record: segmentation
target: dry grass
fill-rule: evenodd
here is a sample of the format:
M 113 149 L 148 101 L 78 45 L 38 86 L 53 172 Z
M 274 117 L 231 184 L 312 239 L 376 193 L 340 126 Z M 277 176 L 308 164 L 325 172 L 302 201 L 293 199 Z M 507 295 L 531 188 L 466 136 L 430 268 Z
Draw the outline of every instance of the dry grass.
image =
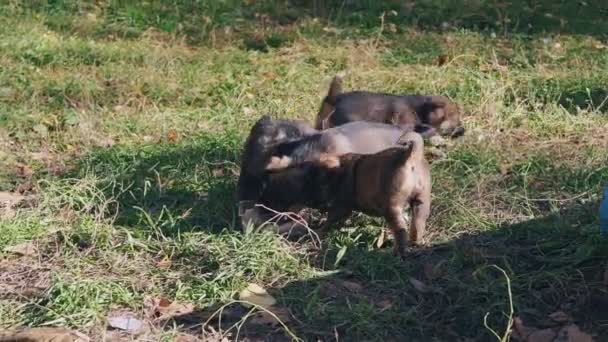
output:
M 0 7 L 0 190 L 37 194 L 37 207 L 0 209 L 0 250 L 30 240 L 40 246 L 38 254 L 23 257 L 0 251 L 0 329 L 47 325 L 72 327 L 99 339 L 106 334 L 107 315 L 116 310 L 127 310 L 145 318 L 144 298 L 151 297 L 195 305 L 195 313 L 155 325 L 145 338 L 171 341 L 179 332 L 208 337 L 217 332 L 254 338 L 289 339 L 282 328 L 253 321 L 241 326 L 244 310 L 229 304 L 221 322 L 210 318 L 219 306 L 230 303 L 250 281 L 265 286 L 287 312 L 284 323 L 301 339 L 449 341 L 454 340 L 488 341 L 495 337 L 484 327 L 484 316 L 490 312 L 488 324 L 502 335 L 510 317 L 505 275 L 488 266 L 499 265 L 509 277 L 515 314 L 531 326 L 559 327 L 546 316 L 560 309 L 572 316 L 575 323 L 601 341 L 608 333 L 604 271 L 608 250 L 596 235 L 596 210 L 600 188 L 608 182 L 607 50 L 594 4 L 576 11 L 567 4 L 555 5 L 553 16 L 569 19 L 567 26 L 542 14 L 547 4 L 539 3 L 535 16 L 521 16 L 519 25 L 492 22 L 497 14 L 517 15 L 517 5 L 484 12 L 487 17 L 470 15 L 474 10 L 431 3 L 450 18 L 444 28 L 422 4 L 416 17 L 391 3 L 366 3 L 368 13 L 335 6 L 331 22 L 301 16 L 298 20 L 279 22 L 294 16 L 291 7 L 268 8 L 263 0 L 249 7 L 229 1 L 204 3 L 204 14 L 163 1 L 160 10 L 153 5 L 129 6 L 66 3 L 25 9 L 15 2 Z M 434 182 L 432 215 L 429 221 L 428 247 L 410 250 L 407 262 L 398 262 L 385 247 L 376 247 L 381 221 L 359 215 L 324 240 L 320 249 L 311 241 L 289 242 L 267 231 L 246 235 L 233 230 L 236 214 L 233 195 L 241 145 L 250 125 L 262 114 L 312 121 L 333 74 L 346 69 L 345 88 L 398 93 L 444 94 L 465 105 L 467 136 L 450 146 L 446 158 L 432 162 Z M 375 13 L 395 8 L 398 16 L 387 15 L 383 27 Z M 527 31 L 525 21 L 534 17 L 533 28 Z M 448 63 L 437 65 L 443 54 Z

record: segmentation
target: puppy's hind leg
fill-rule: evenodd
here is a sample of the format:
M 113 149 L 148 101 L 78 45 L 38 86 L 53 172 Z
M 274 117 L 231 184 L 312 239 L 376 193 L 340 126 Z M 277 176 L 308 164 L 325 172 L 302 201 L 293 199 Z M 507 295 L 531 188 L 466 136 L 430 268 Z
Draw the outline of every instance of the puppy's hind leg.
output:
M 386 218 L 388 224 L 394 237 L 395 241 L 393 252 L 394 255 L 399 255 L 402 259 L 405 257 L 406 239 L 406 229 L 407 225 L 402 215 L 400 208 L 396 209 L 392 208 L 389 212 Z
M 410 226 L 409 237 L 410 243 L 415 245 L 419 245 L 423 243 L 423 239 L 426 227 L 426 222 L 429 216 L 430 212 L 430 200 L 423 200 L 421 201 L 413 201 L 410 205 L 412 209 L 412 217 Z

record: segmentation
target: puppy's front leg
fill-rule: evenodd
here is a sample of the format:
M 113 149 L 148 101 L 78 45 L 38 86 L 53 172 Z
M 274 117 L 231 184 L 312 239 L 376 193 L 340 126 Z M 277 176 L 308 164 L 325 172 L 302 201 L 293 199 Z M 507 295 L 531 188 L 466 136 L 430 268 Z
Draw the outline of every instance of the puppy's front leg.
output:
M 424 236 L 426 226 L 426 222 L 429 216 L 430 212 L 430 199 L 425 199 L 419 202 L 414 202 L 409 205 L 412 207 L 412 217 L 410 226 L 409 237 L 412 244 L 421 244 Z
M 327 232 L 328 228 L 338 223 L 342 223 L 344 221 L 349 217 L 352 212 L 349 208 L 338 207 L 337 208 L 333 208 L 328 212 L 328 216 L 325 222 L 318 229 L 319 233 L 323 234 Z
M 393 234 L 395 240 L 395 244 L 393 250 L 394 255 L 399 255 L 402 259 L 405 257 L 406 237 L 406 229 L 407 225 L 402 215 L 401 208 L 395 209 L 390 209 L 386 219 Z

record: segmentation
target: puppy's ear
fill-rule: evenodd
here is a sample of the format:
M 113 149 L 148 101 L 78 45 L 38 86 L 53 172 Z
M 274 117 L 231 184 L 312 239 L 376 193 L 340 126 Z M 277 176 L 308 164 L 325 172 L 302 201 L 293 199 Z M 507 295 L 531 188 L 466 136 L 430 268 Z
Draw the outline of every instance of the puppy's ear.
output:
M 268 164 L 266 166 L 266 170 L 271 171 L 275 171 L 284 169 L 288 167 L 291 163 L 291 158 L 287 156 L 280 157 L 272 156 Z

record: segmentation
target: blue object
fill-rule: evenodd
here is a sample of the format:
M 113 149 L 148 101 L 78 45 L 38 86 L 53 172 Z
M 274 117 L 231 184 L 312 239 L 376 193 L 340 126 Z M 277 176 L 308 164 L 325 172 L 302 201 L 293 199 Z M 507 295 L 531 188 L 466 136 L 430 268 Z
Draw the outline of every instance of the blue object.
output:
M 605 186 L 603 192 L 603 199 L 600 205 L 599 211 L 600 225 L 600 235 L 603 236 L 607 236 L 608 234 L 608 186 Z

